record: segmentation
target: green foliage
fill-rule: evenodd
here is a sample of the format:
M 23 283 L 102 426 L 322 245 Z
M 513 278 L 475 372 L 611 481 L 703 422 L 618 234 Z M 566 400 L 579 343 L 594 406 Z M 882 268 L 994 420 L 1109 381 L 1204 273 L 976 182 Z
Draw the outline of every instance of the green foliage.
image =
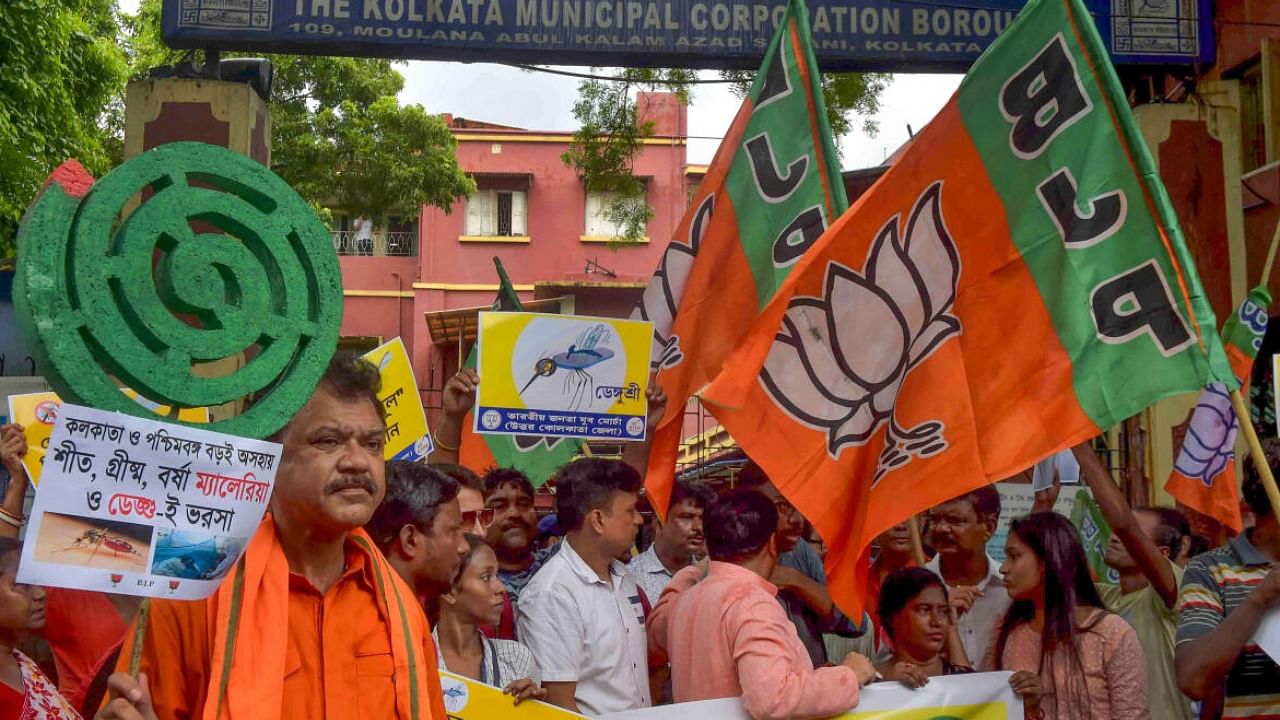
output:
M 572 112 L 580 125 L 562 159 L 567 166 L 575 168 L 584 179 L 587 191 L 614 193 L 613 199 L 605 211 L 609 219 L 621 229 L 621 234 L 611 243 L 611 247 L 640 241 L 646 235 L 646 227 L 654 212 L 646 202 L 646 184 L 633 174 L 633 162 L 645 139 L 653 135 L 652 123 L 638 123 L 638 110 L 631 93 L 632 89 L 648 90 L 671 87 L 686 104 L 689 98 L 685 83 L 695 78 L 693 71 L 673 69 L 630 69 L 624 71 L 621 82 L 588 80 L 579 84 L 579 97 Z
M 0 258 L 14 255 L 17 223 L 50 172 L 68 158 L 76 158 L 92 172 L 103 172 L 109 167 L 109 137 L 104 116 L 111 102 L 121 91 L 126 71 L 125 56 L 117 41 L 118 27 L 115 0 L 3 0 L 0 4 Z
M 861 130 L 868 135 L 875 135 L 878 130 L 874 117 L 879 110 L 879 97 L 892 79 L 892 75 L 876 73 L 824 73 L 821 77 L 827 115 L 837 148 L 840 147 L 842 137 L 853 130 L 855 118 L 862 118 Z M 722 77 L 733 81 L 731 86 L 736 96 L 746 98 L 756 75 L 751 71 L 722 71 Z
M 330 206 L 352 215 L 363 215 L 381 221 L 391 214 L 414 219 L 424 203 L 450 211 L 455 198 L 474 192 L 475 184 L 457 165 L 455 141 L 444 122 L 418 105 L 401 106 L 396 97 L 404 85 L 403 77 L 389 60 L 318 56 L 267 55 L 275 69 L 273 96 L 270 103 L 273 119 L 273 168 L 314 206 Z M 129 20 L 134 71 L 175 62 L 181 54 L 164 46 L 160 39 L 160 0 L 143 0 L 138 15 Z
M 622 234 L 609 246 L 613 248 L 639 241 L 654 213 L 647 204 L 644 183 L 633 174 L 633 164 L 644 139 L 652 135 L 652 124 L 638 124 L 636 103 L 631 94 L 633 89 L 651 90 L 660 89 L 677 93 L 682 103 L 690 101 L 689 82 L 697 77 L 692 71 L 668 69 L 624 70 L 621 81 L 588 80 L 581 83 L 573 112 L 580 126 L 562 160 L 582 175 L 588 191 L 609 191 L 617 194 L 605 213 L 622 229 Z M 833 73 L 821 75 L 828 118 L 838 149 L 842 136 L 852 130 L 855 118 L 862 118 L 862 131 L 873 135 L 877 130 L 874 115 L 879 111 L 879 98 L 892 77 L 886 74 Z M 755 76 L 754 71 L 724 71 L 721 76 L 732 81 L 732 88 L 739 97 L 747 96 Z

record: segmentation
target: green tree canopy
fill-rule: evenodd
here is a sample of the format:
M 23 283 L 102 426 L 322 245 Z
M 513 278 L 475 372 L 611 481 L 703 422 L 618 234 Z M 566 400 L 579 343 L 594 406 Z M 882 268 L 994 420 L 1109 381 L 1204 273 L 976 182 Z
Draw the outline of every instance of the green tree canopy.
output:
M 569 149 L 562 157 L 564 163 L 581 173 L 588 191 L 609 191 L 617 194 L 604 212 L 622 230 L 612 247 L 639 241 L 646 233 L 645 229 L 654 212 L 647 204 L 645 184 L 633 174 L 633 163 L 642 146 L 642 140 L 652 135 L 652 123 L 638 123 L 638 110 L 632 91 L 662 89 L 675 92 L 685 104 L 691 101 L 689 89 L 696 81 L 695 72 L 675 69 L 625 69 L 614 80 L 589 79 L 579 84 L 579 95 L 573 111 L 579 125 Z M 877 128 L 873 118 L 879 109 L 879 96 L 891 80 L 889 74 L 829 73 L 821 76 L 829 122 L 838 148 L 842 136 L 851 130 L 856 119 L 861 118 L 863 132 L 874 134 Z M 736 95 L 745 98 L 755 77 L 754 71 L 724 71 L 721 76 L 729 81 Z
M 272 168 L 313 204 L 380 219 L 392 213 L 413 219 L 424 203 L 450 211 L 454 199 L 474 191 L 474 182 L 461 170 L 456 159 L 456 142 L 443 120 L 418 105 L 401 105 L 396 97 L 404 85 L 403 77 L 389 60 L 323 56 L 267 55 L 275 67 L 274 88 L 270 103 L 273 119 Z M 182 54 L 163 45 L 160 34 L 160 0 L 142 0 L 138 14 L 128 21 L 131 37 L 133 72 L 176 62 Z
M 0 4 L 0 258 L 14 255 L 17 226 L 23 213 L 51 171 L 68 158 L 76 158 L 92 172 L 103 172 L 109 167 L 110 124 L 106 117 L 113 100 L 119 97 L 126 74 L 126 57 L 118 42 L 120 32 L 115 0 L 3 0 Z

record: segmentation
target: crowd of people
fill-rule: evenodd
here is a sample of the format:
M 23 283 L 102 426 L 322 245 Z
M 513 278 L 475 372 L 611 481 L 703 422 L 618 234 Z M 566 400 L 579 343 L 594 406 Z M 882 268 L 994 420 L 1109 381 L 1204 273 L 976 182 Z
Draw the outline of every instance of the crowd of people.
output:
M 503 689 L 515 704 L 539 699 L 592 717 L 665 703 L 739 697 L 752 718 L 819 718 L 855 708 L 866 685 L 883 681 L 920 689 L 935 677 L 995 671 L 1025 703 L 1027 717 L 1051 720 L 1280 717 L 1280 667 L 1251 639 L 1265 612 L 1280 605 L 1280 525 L 1253 468 L 1247 465 L 1243 490 L 1254 524 L 1225 545 L 1189 559 L 1190 532 L 1181 514 L 1165 508 L 1131 508 L 1088 445 L 1073 449 L 1085 481 L 1114 534 L 1104 557 L 1120 582 L 1104 583 L 1093 575 L 1076 527 L 1052 509 L 1059 485 L 1039 493 L 1032 513 L 1011 520 L 1002 563 L 986 553 L 1003 511 L 993 486 L 966 493 L 883 532 L 867 572 L 865 614 L 851 618 L 832 602 L 818 544 L 805 520 L 756 465 L 749 463 L 719 491 L 694 481 L 679 481 L 647 544 L 636 541 L 647 516 L 642 486 L 648 448 L 633 443 L 620 460 L 587 457 L 566 464 L 553 475 L 554 514 L 539 518 L 534 484 L 515 468 L 488 468 L 480 475 L 458 464 L 461 428 L 479 378 L 465 370 L 449 382 L 431 463 L 383 462 L 385 432 L 377 369 L 353 355 L 338 353 L 310 400 L 275 439 L 284 446 L 268 513 L 244 555 L 213 596 L 198 602 L 152 599 L 141 646 L 133 648 L 138 598 L 16 583 L 26 479 L 20 463 L 28 445 L 19 425 L 0 428 L 0 458 L 10 477 L 0 510 L 0 718 L 146 720 L 150 718 L 446 718 L 440 670 Z M 44 669 L 21 649 L 47 648 L 53 667 Z M 660 417 L 666 399 L 653 387 L 650 417 Z M 136 649 L 142 672 L 125 672 Z

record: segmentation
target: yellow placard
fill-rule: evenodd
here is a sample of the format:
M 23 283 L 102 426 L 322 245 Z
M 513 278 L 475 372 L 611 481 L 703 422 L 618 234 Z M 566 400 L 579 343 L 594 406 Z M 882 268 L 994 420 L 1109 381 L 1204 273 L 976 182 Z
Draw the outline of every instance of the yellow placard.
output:
M 446 711 L 451 720 L 492 720 L 498 718 L 515 718 L 519 720 L 566 720 L 585 716 L 548 704 L 536 701 L 523 701 L 518 706 L 513 704 L 513 697 L 505 694 L 500 689 L 442 670 L 440 675 Z
M 62 401 L 54 391 L 9 396 L 9 411 L 10 421 L 24 426 L 29 449 L 24 459 L 24 465 L 33 485 L 38 486 L 45 456 L 55 420 Z M 188 408 L 179 411 L 178 418 L 184 422 L 209 423 L 209 408 Z M 169 408 L 138 399 L 136 391 L 126 388 L 121 391 L 156 414 L 163 416 L 168 414 Z
M 479 314 L 478 369 L 481 378 L 475 414 L 475 432 L 484 433 L 632 440 L 643 440 L 646 433 L 647 391 L 653 333 L 652 323 L 617 319 L 542 314 L 497 312 Z
M 384 451 L 384 459 L 422 460 L 434 449 L 416 379 L 407 351 L 401 338 L 397 337 L 362 356 L 379 369 L 382 381 L 379 397 L 386 411 L 387 436 Z

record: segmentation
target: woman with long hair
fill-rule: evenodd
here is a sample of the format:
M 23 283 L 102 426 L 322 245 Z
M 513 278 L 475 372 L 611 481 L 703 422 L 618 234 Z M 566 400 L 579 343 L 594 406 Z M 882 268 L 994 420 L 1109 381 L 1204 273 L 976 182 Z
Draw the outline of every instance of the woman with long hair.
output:
M 479 629 L 483 625 L 496 626 L 502 613 L 505 590 L 497 574 L 498 564 L 494 551 L 481 537 L 466 533 L 465 538 L 469 548 L 453 578 L 451 590 L 441 596 L 439 621 L 433 632 L 437 642 L 439 667 L 501 689 L 514 697 L 515 705 L 526 699 L 545 699 L 546 691 L 540 687 L 540 673 L 530 650 L 517 641 L 485 638 Z
M 1051 720 L 1147 720 L 1149 716 L 1144 658 L 1136 633 L 1122 618 L 1105 610 L 1089 572 L 1086 556 L 1074 526 L 1061 515 L 1046 511 L 1013 520 L 1006 543 L 1006 558 L 1000 569 L 1013 602 L 1000 625 L 985 666 L 1015 672 L 1010 683 L 1026 702 L 1029 718 L 1042 717 Z

